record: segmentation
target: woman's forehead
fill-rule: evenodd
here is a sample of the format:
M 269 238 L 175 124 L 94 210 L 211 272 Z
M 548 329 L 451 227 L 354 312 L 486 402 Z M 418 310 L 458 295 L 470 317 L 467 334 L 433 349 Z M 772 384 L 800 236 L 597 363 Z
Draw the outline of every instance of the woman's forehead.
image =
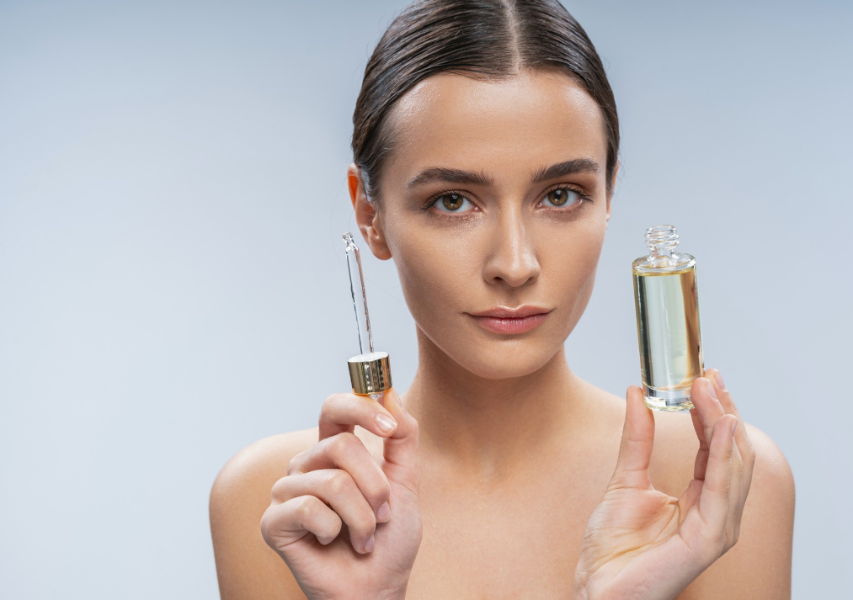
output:
M 394 171 L 416 169 L 425 165 L 450 166 L 500 169 L 504 166 L 540 165 L 560 160 L 587 158 L 605 166 L 607 146 L 604 124 L 600 109 L 587 92 L 570 76 L 554 71 L 523 71 L 517 75 L 504 78 L 483 78 L 454 74 L 440 74 L 422 81 L 399 100 L 388 117 L 393 150 L 389 158 L 389 177 Z

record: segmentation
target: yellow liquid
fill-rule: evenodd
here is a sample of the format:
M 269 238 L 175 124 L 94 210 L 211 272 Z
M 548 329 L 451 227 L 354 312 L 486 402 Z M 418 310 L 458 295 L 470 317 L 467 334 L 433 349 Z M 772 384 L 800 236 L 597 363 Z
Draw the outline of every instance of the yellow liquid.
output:
M 633 271 L 640 355 L 646 405 L 657 410 L 671 411 L 688 410 L 694 407 L 690 399 L 690 389 L 694 380 L 703 375 L 703 359 L 702 355 L 695 267 L 691 266 L 683 270 L 661 273 Z

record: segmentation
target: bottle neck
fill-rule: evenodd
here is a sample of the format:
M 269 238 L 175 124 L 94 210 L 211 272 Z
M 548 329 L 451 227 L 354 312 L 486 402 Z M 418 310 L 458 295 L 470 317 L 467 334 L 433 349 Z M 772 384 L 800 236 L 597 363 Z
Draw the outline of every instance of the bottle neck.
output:
M 645 234 L 645 240 L 649 250 L 649 256 L 653 259 L 661 258 L 663 259 L 673 257 L 674 252 L 679 242 L 679 237 L 675 227 L 667 225 L 650 227 Z
M 674 248 L 666 247 L 662 247 L 654 245 L 649 245 L 649 256 L 652 258 L 671 258 L 673 255 Z

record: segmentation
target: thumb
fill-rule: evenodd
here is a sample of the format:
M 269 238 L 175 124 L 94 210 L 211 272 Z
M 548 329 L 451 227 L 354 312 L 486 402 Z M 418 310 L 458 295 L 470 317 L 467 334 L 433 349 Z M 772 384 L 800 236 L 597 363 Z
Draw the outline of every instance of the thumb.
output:
M 651 487 L 648 471 L 653 445 L 655 426 L 654 418 L 651 410 L 644 405 L 642 389 L 636 386 L 630 386 L 627 393 L 626 416 L 616 468 L 611 483 L 621 487 L 630 487 L 647 489 Z
M 392 434 L 384 439 L 384 447 L 385 471 L 389 478 L 402 484 L 414 493 L 417 493 L 419 477 L 418 464 L 418 452 L 419 430 L 418 424 L 414 417 L 403 408 L 401 399 L 396 390 L 393 388 L 383 393 L 381 400 L 382 404 L 392 415 L 398 425 Z

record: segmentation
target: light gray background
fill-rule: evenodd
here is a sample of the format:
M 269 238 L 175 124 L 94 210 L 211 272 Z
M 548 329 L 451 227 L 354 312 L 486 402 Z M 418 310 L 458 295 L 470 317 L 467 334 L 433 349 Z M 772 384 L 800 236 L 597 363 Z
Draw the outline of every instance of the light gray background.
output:
M 353 226 L 344 182 L 352 111 L 368 53 L 403 1 L 277 2 L 14 2 L 0 1 L 0 598 L 209 598 L 218 594 L 206 512 L 209 488 L 220 467 L 240 448 L 269 434 L 312 426 L 325 395 L 348 387 L 344 359 L 355 351 L 340 234 Z M 706 364 L 721 367 L 745 417 L 774 438 L 790 460 L 798 486 L 793 585 L 797 598 L 849 598 L 853 594 L 851 484 L 850 321 L 851 148 L 853 93 L 853 2 L 649 2 L 576 0 L 567 5 L 589 32 L 608 68 L 621 115 L 623 164 L 596 290 L 586 315 L 567 344 L 571 366 L 585 378 L 619 395 L 639 377 L 629 262 L 643 252 L 643 228 L 661 222 L 677 224 L 686 250 L 698 256 Z M 416 368 L 414 332 L 392 265 L 369 258 L 365 263 L 378 344 L 393 354 L 395 378 L 405 389 Z

